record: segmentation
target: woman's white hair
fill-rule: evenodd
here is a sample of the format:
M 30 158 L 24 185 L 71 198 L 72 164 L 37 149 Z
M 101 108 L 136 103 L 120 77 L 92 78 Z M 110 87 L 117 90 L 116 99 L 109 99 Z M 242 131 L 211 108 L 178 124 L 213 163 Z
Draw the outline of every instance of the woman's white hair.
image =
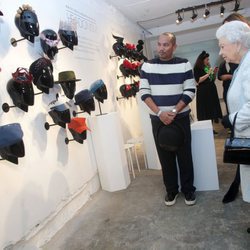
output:
M 231 43 L 239 43 L 243 45 L 244 47 L 249 49 L 250 47 L 250 27 L 245 23 L 241 21 L 235 21 L 237 20 L 233 21 L 227 22 L 226 23 L 219 27 L 217 31 L 216 30 L 216 35 L 217 39 L 225 38 L 226 39 Z

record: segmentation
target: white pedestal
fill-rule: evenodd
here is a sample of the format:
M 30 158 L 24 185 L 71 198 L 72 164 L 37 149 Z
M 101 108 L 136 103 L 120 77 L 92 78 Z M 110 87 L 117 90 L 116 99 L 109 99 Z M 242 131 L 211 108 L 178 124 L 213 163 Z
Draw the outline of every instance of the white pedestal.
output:
M 90 125 L 94 148 L 100 180 L 102 189 L 111 192 L 126 189 L 130 183 L 130 179 L 124 147 L 122 132 L 120 124 L 120 120 L 117 112 L 113 112 L 108 114 L 92 117 L 89 118 Z
M 143 134 L 145 151 L 147 160 L 148 168 L 151 169 L 161 169 L 161 167 L 158 156 L 153 136 L 151 121 L 149 116 L 148 109 L 145 103 L 141 101 L 140 97 L 141 96 L 137 95 L 137 100 L 140 112 L 140 117 L 142 126 L 142 130 Z
M 194 122 L 191 126 L 192 138 L 192 152 L 194 168 L 194 184 L 196 187 L 197 191 L 217 190 L 219 189 L 219 185 L 217 167 L 215 147 L 214 141 L 213 130 L 211 120 L 204 121 L 198 121 Z

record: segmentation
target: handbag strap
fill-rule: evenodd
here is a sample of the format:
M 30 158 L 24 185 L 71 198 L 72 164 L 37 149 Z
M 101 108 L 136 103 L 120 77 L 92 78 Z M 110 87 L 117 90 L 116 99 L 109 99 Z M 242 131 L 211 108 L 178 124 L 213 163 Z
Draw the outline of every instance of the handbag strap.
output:
M 230 141 L 232 142 L 234 138 L 234 132 L 235 124 L 238 113 L 239 112 L 237 112 L 234 117 L 233 121 L 231 134 L 230 137 Z

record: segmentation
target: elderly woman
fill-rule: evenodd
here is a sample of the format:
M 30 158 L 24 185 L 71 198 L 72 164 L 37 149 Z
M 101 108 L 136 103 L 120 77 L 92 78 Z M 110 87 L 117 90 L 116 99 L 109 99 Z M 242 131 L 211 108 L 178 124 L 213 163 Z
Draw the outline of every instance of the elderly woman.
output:
M 216 36 L 219 41 L 220 50 L 220 54 L 226 62 L 235 63 L 239 64 L 239 65 L 235 72 L 227 94 L 227 98 L 229 114 L 223 117 L 222 124 L 227 128 L 232 128 L 232 125 L 235 114 L 238 113 L 235 125 L 235 136 L 240 137 L 250 137 L 250 76 L 249 72 L 250 68 L 250 27 L 246 23 L 239 21 L 231 21 L 221 26 L 216 32 Z M 250 166 L 246 165 L 240 165 L 241 183 L 242 196 L 244 201 L 250 202 Z

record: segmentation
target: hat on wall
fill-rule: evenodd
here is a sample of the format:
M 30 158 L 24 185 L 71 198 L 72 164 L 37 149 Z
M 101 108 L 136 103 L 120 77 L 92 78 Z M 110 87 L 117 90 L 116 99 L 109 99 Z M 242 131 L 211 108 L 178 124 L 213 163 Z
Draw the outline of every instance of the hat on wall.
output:
M 59 80 L 54 82 L 57 83 L 61 84 L 63 90 L 67 98 L 68 97 L 69 99 L 73 99 L 75 93 L 76 87 L 76 83 L 74 82 L 81 81 L 81 79 L 76 79 L 74 71 L 62 71 L 64 72 L 59 72 L 58 79 Z
M 55 83 L 70 82 L 82 81 L 80 80 L 82 79 L 76 79 L 74 71 L 62 71 L 64 72 L 59 72 L 58 77 L 58 81 L 55 81 Z
M 75 95 L 75 105 L 80 105 L 78 104 L 83 103 L 93 98 L 93 96 L 89 90 L 88 89 L 84 89 L 86 90 L 83 90 L 79 92 Z
M 32 81 L 32 76 L 27 69 L 19 67 L 12 75 L 12 79 L 9 80 L 7 84 L 7 90 L 15 106 L 19 107 L 21 109 L 26 112 L 28 111 L 28 106 L 30 106 L 34 105 L 34 93 Z
M 86 118 L 81 117 L 81 118 L 79 117 L 75 117 L 71 119 L 70 123 L 68 123 L 68 128 L 71 129 L 80 134 L 80 133 L 84 132 L 82 131 L 90 130 L 87 126 L 86 122 Z
M 53 120 L 55 124 L 56 124 L 64 128 L 66 128 L 66 123 L 69 123 L 71 118 L 70 112 L 69 108 L 63 100 L 63 99 L 57 97 L 57 99 L 52 101 L 49 105 L 50 109 L 49 114 Z
M 16 164 L 18 164 L 18 157 L 23 157 L 25 154 L 24 144 L 22 139 L 23 137 L 23 132 L 19 123 L 11 123 L 13 124 L 9 124 L 1 126 L 0 127 L 0 154 L 2 158 Z
M 50 29 L 45 29 L 47 30 L 43 30 L 40 35 L 40 43 L 43 51 L 45 55 L 46 55 L 52 60 L 58 52 L 58 50 L 57 46 L 60 40 L 58 37 L 57 33 L 54 30 Z
M 91 84 L 90 88 L 90 92 L 94 95 L 97 100 L 103 103 L 106 98 L 107 100 L 107 90 L 106 86 L 103 81 L 104 80 L 98 79 L 100 80 L 97 80 L 93 83 Z
M 76 22 L 72 21 L 73 22 L 68 22 L 60 21 L 59 29 L 58 33 L 63 44 L 65 46 L 72 50 L 74 49 L 74 46 L 78 45 L 78 38 L 76 30 L 77 25 Z
M 33 82 L 37 87 L 39 89 L 43 92 L 48 94 L 49 92 L 49 88 L 53 88 L 54 85 L 53 68 L 52 64 L 50 60 L 43 57 L 41 57 L 35 61 L 30 65 L 29 72 L 32 74 L 33 78 Z
M 68 124 L 68 128 L 70 131 L 74 139 L 75 140 L 80 143 L 82 144 L 83 142 L 87 137 L 87 130 L 91 130 L 87 127 L 86 122 L 86 118 L 82 118 L 74 117 L 76 118 L 72 118 L 70 123 Z
M 26 4 L 23 4 L 22 7 L 19 7 L 15 16 L 15 24 L 18 29 L 20 32 L 21 36 L 22 36 L 31 42 L 34 43 L 34 37 L 39 35 L 39 25 L 37 16 L 35 12 L 30 5 Z
M 60 111 L 59 111 L 55 109 L 54 109 L 50 111 L 49 110 L 49 114 L 54 122 L 56 124 L 64 128 L 66 128 L 66 123 L 69 123 L 70 121 L 70 110 L 68 109 Z
M 23 132 L 19 123 L 12 123 L 6 125 L 0 126 L 0 149 L 11 145 L 17 143 L 21 141 L 23 136 Z
M 87 89 L 86 89 L 79 92 L 75 95 L 75 105 L 79 105 L 80 109 L 90 114 L 91 112 L 95 110 L 95 103 L 93 97 L 93 96 L 89 90 Z

